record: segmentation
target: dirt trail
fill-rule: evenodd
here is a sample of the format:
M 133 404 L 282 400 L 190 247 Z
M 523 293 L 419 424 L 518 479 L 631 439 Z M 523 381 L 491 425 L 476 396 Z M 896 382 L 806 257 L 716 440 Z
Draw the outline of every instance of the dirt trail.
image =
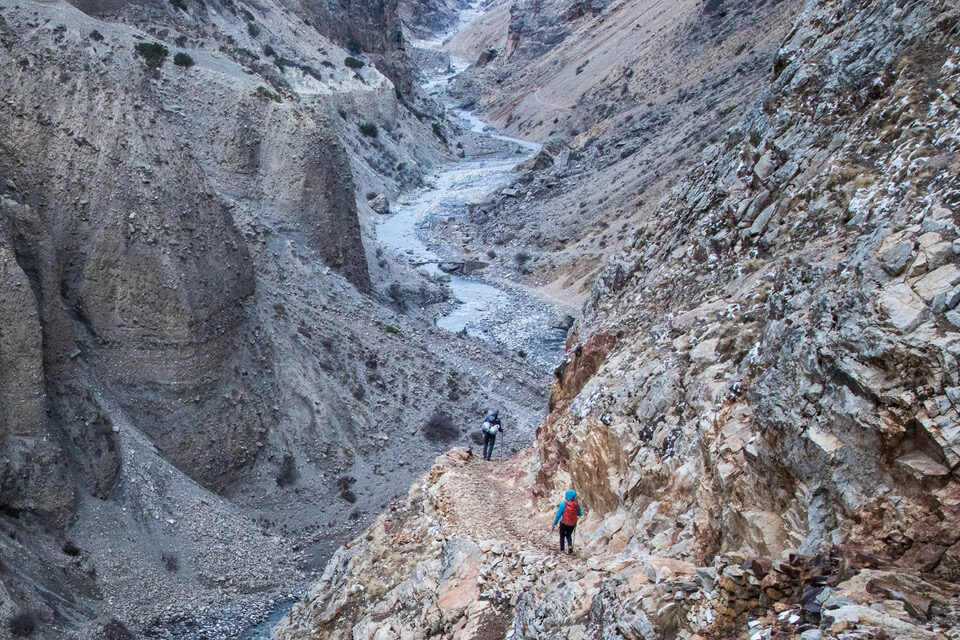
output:
M 477 541 L 494 540 L 504 543 L 516 551 L 540 554 L 553 553 L 564 563 L 572 566 L 583 561 L 580 556 L 560 555 L 558 548 L 558 534 L 552 527 L 556 504 L 536 500 L 519 480 L 526 474 L 526 456 L 520 455 L 500 462 L 498 457 L 488 462 L 477 456 L 471 456 L 456 469 L 447 471 L 438 484 L 448 534 L 467 536 Z M 581 545 L 581 539 L 575 539 L 575 546 Z

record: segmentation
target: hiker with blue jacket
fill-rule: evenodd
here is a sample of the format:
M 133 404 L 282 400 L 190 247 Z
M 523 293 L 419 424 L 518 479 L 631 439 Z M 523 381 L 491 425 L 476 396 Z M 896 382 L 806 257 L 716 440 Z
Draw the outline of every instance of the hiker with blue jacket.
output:
M 582 511 L 577 498 L 576 490 L 567 490 L 565 496 L 565 500 L 560 503 L 558 508 L 553 526 L 556 528 L 559 522 L 560 546 L 561 554 L 565 549 L 565 541 L 568 548 L 567 553 L 572 555 L 574 551 L 572 538 L 574 530 L 577 524 L 578 517 L 582 516 Z
M 494 410 L 485 418 L 482 425 L 483 439 L 483 458 L 489 461 L 492 457 L 497 434 L 503 432 L 502 424 L 498 416 L 498 411 Z

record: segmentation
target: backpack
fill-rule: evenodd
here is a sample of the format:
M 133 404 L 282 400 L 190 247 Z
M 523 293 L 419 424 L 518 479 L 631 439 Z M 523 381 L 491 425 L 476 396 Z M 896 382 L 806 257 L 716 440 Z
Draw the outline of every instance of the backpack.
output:
M 491 434 L 495 433 L 495 427 L 488 421 L 484 421 L 481 428 L 484 434 Z
M 561 520 L 563 524 L 569 527 L 573 527 L 576 526 L 578 517 L 578 502 L 575 500 L 566 500 Z

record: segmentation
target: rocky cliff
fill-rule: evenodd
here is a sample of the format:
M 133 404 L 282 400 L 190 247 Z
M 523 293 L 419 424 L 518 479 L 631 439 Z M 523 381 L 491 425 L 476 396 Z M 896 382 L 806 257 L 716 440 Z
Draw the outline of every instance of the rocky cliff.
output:
M 541 376 L 521 360 L 404 317 L 367 294 L 391 283 L 371 280 L 361 222 L 370 172 L 378 170 L 377 188 L 395 191 L 415 184 L 446 153 L 428 125 L 404 106 L 393 82 L 376 67 L 397 45 L 377 38 L 389 31 L 389 4 L 353 23 L 368 36 L 353 55 L 281 4 L 224 2 L 46 3 L 0 2 L 0 492 L 0 638 L 11 633 L 33 637 L 234 637 L 275 598 L 295 590 L 335 546 L 397 494 L 444 448 L 465 438 L 459 419 L 473 421 L 494 401 L 513 413 L 519 428 L 530 434 L 546 401 Z M 362 123 L 380 132 L 375 138 L 361 132 Z
M 959 13 L 953 2 L 811 0 L 803 6 L 768 61 L 762 86 L 735 126 L 723 133 L 630 231 L 629 242 L 597 279 L 552 386 L 551 413 L 538 430 L 536 447 L 494 471 L 460 451 L 449 454 L 369 531 L 337 553 L 321 580 L 274 634 L 275 638 L 691 638 L 954 638 L 960 625 L 958 558 L 960 503 L 957 396 L 960 282 L 957 200 L 960 55 Z M 548 527 L 563 490 L 577 488 L 586 508 L 574 557 L 556 556 Z M 702 10 L 724 11 L 728 3 L 707 2 Z

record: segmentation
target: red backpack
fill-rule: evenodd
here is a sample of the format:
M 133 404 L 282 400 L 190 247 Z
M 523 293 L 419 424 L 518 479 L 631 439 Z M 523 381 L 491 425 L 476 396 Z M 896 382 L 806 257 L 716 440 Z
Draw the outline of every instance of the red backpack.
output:
M 566 500 L 563 513 L 561 520 L 564 525 L 571 527 L 576 526 L 578 518 L 578 504 L 576 500 Z

